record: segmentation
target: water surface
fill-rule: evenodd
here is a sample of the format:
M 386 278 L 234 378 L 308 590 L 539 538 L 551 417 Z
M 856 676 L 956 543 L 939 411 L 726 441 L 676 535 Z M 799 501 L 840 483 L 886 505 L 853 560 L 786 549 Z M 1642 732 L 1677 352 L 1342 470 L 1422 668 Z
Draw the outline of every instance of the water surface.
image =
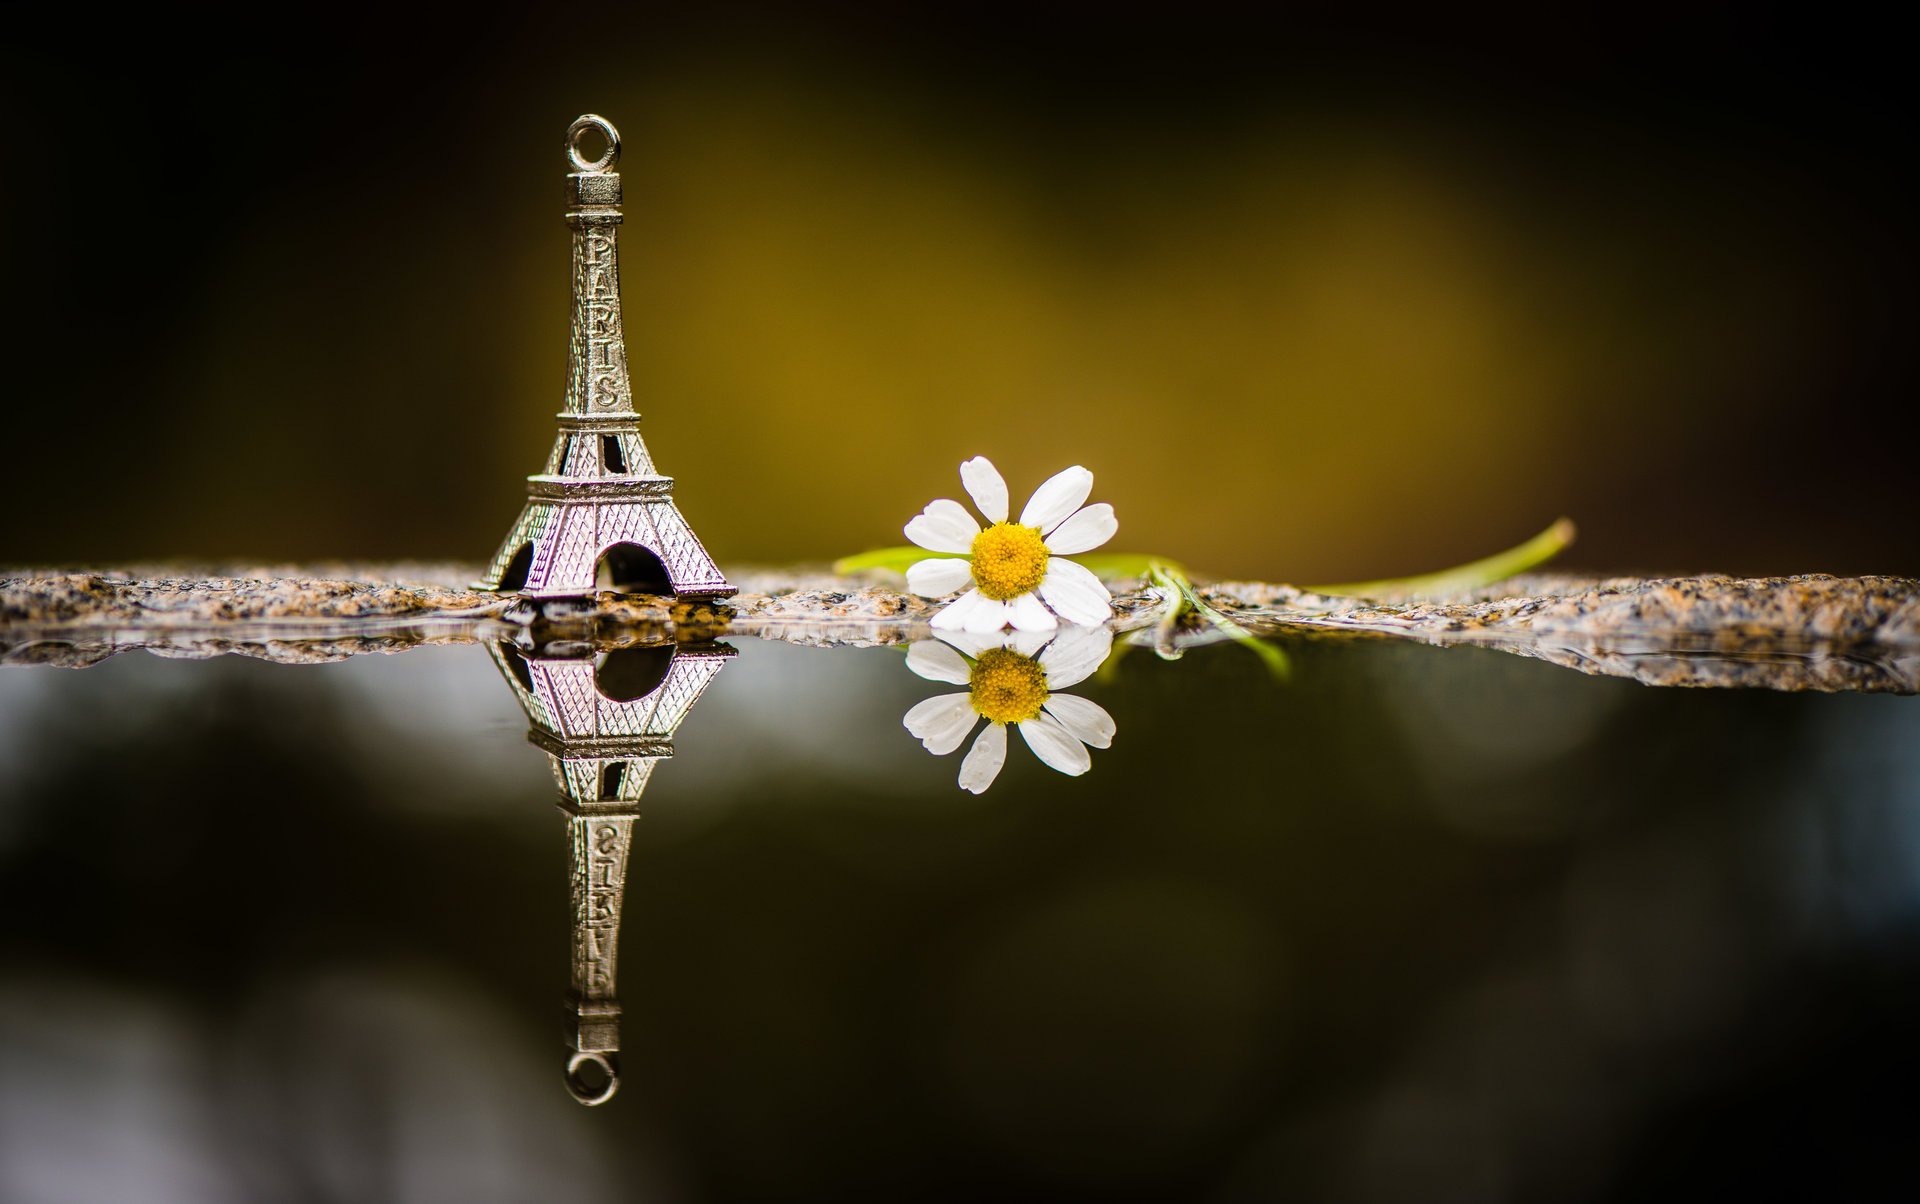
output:
M 822 650 L 741 638 L 648 781 L 632 833 L 619 935 L 620 1089 L 603 1107 L 581 1108 L 563 1085 L 572 924 L 567 812 L 526 710 L 485 646 L 457 644 L 306 666 L 126 653 L 87 669 L 0 668 L 0 1198 L 454 1200 L 1068 1199 L 1567 1200 L 1786 1191 L 1833 1198 L 1920 1184 L 1905 1158 L 1920 988 L 1920 704 L 1906 697 L 1657 689 L 1482 650 L 1367 641 L 1296 641 L 1284 684 L 1235 646 L 1202 647 L 1171 663 L 1139 650 L 1071 690 L 1105 707 L 1118 731 L 1080 778 L 1048 770 L 1015 737 L 998 780 L 978 797 L 956 785 L 962 754 L 933 757 L 901 725 L 915 702 L 954 689 L 915 677 L 899 648 Z

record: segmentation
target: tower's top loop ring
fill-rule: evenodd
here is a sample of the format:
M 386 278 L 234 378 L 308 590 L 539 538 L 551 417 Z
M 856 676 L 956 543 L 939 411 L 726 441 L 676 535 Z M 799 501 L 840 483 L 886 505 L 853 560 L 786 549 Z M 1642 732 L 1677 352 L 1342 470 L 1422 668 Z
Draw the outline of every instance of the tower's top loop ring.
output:
M 566 138 L 566 151 L 569 161 L 575 170 L 581 172 L 602 172 L 610 170 L 618 161 L 621 145 L 617 129 L 606 119 L 594 114 L 585 114 L 575 119 L 569 127 Z M 605 148 L 598 159 L 589 161 L 582 156 L 580 149 L 581 135 L 589 130 L 597 130 L 605 140 Z
M 619 1086 L 619 1072 L 613 1057 L 597 1052 L 575 1052 L 569 1059 L 566 1072 L 566 1084 L 569 1091 L 578 1102 L 587 1106 L 597 1106 L 612 1098 Z M 582 1079 L 580 1072 L 587 1065 L 596 1066 L 606 1082 L 596 1087 L 591 1086 Z

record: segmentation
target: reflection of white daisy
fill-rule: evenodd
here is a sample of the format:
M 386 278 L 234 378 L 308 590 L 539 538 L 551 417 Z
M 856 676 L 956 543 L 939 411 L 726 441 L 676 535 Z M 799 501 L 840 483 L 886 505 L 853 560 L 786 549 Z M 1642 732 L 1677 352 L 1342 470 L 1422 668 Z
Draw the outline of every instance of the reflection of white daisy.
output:
M 994 781 L 1006 758 L 1007 726 L 1015 726 L 1041 762 L 1072 777 L 1086 772 L 1092 764 L 1087 746 L 1108 748 L 1116 729 L 1113 719 L 1101 706 L 1081 697 L 1053 692 L 1084 680 L 1106 659 L 1113 637 L 1104 627 L 1075 626 L 1049 640 L 1045 634 L 1021 633 L 989 638 L 959 634 L 914 643 L 908 650 L 908 667 L 929 680 L 969 686 L 968 691 L 923 700 L 906 713 L 903 725 L 935 755 L 949 754 L 962 744 L 980 717 L 989 721 L 961 763 L 959 785 L 972 793 L 982 793 Z
M 1082 505 L 1091 492 L 1093 475 L 1078 465 L 1057 474 L 1036 490 L 1017 522 L 1009 522 L 1008 490 L 1003 477 L 985 457 L 976 457 L 959 466 L 963 484 L 990 525 L 984 528 L 957 501 L 937 499 L 905 526 L 905 535 L 922 548 L 952 555 L 919 561 L 907 571 L 908 586 L 915 593 L 935 598 L 972 585 L 933 618 L 933 626 L 946 631 L 995 632 L 1010 625 L 1027 633 L 1055 630 L 1055 615 L 1077 624 L 1104 624 L 1111 612 L 1111 596 L 1094 572 L 1061 557 L 1099 547 L 1112 537 L 1118 526 L 1110 504 Z

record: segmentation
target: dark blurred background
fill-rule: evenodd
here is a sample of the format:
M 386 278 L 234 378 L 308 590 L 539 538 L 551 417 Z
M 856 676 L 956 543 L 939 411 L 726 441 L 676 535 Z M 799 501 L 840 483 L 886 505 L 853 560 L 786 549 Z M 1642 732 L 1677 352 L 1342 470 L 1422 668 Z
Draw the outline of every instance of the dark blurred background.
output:
M 0 563 L 96 562 L 137 557 L 486 556 L 547 448 L 562 389 L 567 284 L 560 140 L 572 116 L 596 110 L 624 133 L 626 335 L 649 440 L 696 527 L 723 561 L 817 559 L 883 543 L 976 452 L 995 457 L 1020 493 L 1065 463 L 1085 462 L 1123 518 L 1119 546 L 1179 556 L 1206 572 L 1311 581 L 1414 571 L 1479 555 L 1571 513 L 1584 532 L 1571 564 L 1604 570 L 1920 572 L 1913 444 L 1904 432 L 1915 385 L 1912 142 L 1904 43 L 1854 22 L 1818 28 L 1737 9 L 1534 19 L 1400 16 L 1365 27 L 1322 12 L 1129 19 L 1095 6 L 794 16 L 746 5 L 488 15 L 485 10 L 95 19 L 86 29 L 13 18 L 0 53 L 0 271 L 4 271 L 8 479 L 20 516 L 0 529 Z

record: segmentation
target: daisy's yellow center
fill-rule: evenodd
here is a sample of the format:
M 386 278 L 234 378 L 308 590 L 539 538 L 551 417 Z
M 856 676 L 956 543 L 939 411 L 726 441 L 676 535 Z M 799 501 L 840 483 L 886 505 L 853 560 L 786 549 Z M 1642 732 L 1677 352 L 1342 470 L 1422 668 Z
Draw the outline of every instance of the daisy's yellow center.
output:
M 993 648 L 983 652 L 972 667 L 969 684 L 972 706 L 979 714 L 995 724 L 1021 723 L 1038 715 L 1048 696 L 1045 671 L 1035 659 L 1004 648 Z
M 1010 522 L 1002 522 L 986 528 L 975 537 L 971 550 L 972 575 L 981 593 L 991 599 L 1004 601 L 1032 591 L 1039 586 L 1045 574 L 1049 553 L 1038 529 Z

